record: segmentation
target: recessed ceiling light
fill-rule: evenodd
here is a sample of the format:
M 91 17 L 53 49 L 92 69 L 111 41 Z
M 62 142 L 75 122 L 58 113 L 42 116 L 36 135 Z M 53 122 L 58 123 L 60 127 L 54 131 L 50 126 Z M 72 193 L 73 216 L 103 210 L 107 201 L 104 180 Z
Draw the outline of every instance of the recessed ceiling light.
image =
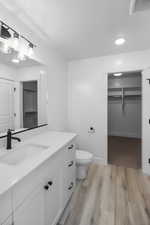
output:
M 11 60 L 13 61 L 11 62 L 18 64 L 20 62 L 19 59 L 15 58 Z
M 112 75 L 117 76 L 122 76 L 124 74 L 122 73 L 115 73 Z
M 115 40 L 115 44 L 118 45 L 122 45 L 127 41 L 123 38 L 119 38 Z

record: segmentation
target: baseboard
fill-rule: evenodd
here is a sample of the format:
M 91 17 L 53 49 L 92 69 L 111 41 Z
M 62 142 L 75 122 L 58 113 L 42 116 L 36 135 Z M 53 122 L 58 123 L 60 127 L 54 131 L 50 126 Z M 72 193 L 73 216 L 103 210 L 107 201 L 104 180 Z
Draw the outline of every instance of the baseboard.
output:
M 150 174 L 150 169 L 148 167 L 144 167 L 142 170 L 144 174 L 149 176 Z
M 111 136 L 115 136 L 124 137 L 132 138 L 136 138 L 140 139 L 141 138 L 140 135 L 138 135 L 134 133 L 130 133 L 118 132 L 112 132 L 107 135 Z
M 93 161 L 95 163 L 103 164 L 101 165 L 107 165 L 107 160 L 103 158 L 99 157 L 95 157 L 95 155 Z

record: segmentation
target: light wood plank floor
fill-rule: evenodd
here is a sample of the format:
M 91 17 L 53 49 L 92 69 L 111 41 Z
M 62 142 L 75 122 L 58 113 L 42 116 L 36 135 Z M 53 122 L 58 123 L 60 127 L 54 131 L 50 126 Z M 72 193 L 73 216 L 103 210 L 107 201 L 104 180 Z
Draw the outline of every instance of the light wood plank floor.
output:
M 150 225 L 150 177 L 144 176 L 140 170 L 131 169 L 109 165 L 105 166 L 93 164 L 89 170 L 88 179 L 82 182 L 78 183 L 77 187 L 72 199 L 72 207 L 71 212 L 66 221 L 65 225 Z

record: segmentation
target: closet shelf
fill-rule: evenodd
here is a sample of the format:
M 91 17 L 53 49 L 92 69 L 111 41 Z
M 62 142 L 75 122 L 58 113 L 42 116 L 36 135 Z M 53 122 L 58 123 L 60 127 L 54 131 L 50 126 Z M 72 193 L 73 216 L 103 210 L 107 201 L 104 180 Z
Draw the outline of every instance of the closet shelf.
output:
M 140 96 L 141 98 L 141 87 L 137 86 L 129 87 L 130 86 L 126 87 L 112 87 L 108 88 L 108 100 L 111 101 L 117 101 L 117 102 L 119 101 L 122 106 L 122 111 L 124 110 L 125 104 L 125 100 L 134 100 L 139 99 Z
M 132 93 L 134 94 L 124 94 L 124 97 L 135 97 L 133 96 L 137 97 L 140 97 L 141 95 L 141 93 L 134 93 L 136 94 Z M 122 98 L 122 95 L 120 94 L 116 95 L 118 94 L 108 94 L 108 97 L 117 98 Z
M 139 86 L 125 86 L 121 87 L 109 87 L 108 90 L 112 90 L 112 91 L 124 89 L 125 90 L 141 90 L 141 87 Z
M 136 96 L 135 97 L 141 96 L 141 87 L 135 86 L 133 87 L 114 87 L 108 88 L 108 97 L 119 98 L 132 97 Z

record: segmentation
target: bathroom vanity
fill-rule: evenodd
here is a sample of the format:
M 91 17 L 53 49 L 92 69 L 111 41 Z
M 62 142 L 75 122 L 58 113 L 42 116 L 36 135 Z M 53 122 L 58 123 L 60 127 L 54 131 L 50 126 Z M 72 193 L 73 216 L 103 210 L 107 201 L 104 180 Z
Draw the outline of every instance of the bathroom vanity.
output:
M 75 188 L 75 144 L 76 134 L 71 133 L 55 132 L 46 131 L 39 135 L 36 135 L 22 143 L 18 144 L 16 148 L 9 151 L 3 150 L 0 151 L 0 225 L 55 225 L 58 221 L 66 206 Z

